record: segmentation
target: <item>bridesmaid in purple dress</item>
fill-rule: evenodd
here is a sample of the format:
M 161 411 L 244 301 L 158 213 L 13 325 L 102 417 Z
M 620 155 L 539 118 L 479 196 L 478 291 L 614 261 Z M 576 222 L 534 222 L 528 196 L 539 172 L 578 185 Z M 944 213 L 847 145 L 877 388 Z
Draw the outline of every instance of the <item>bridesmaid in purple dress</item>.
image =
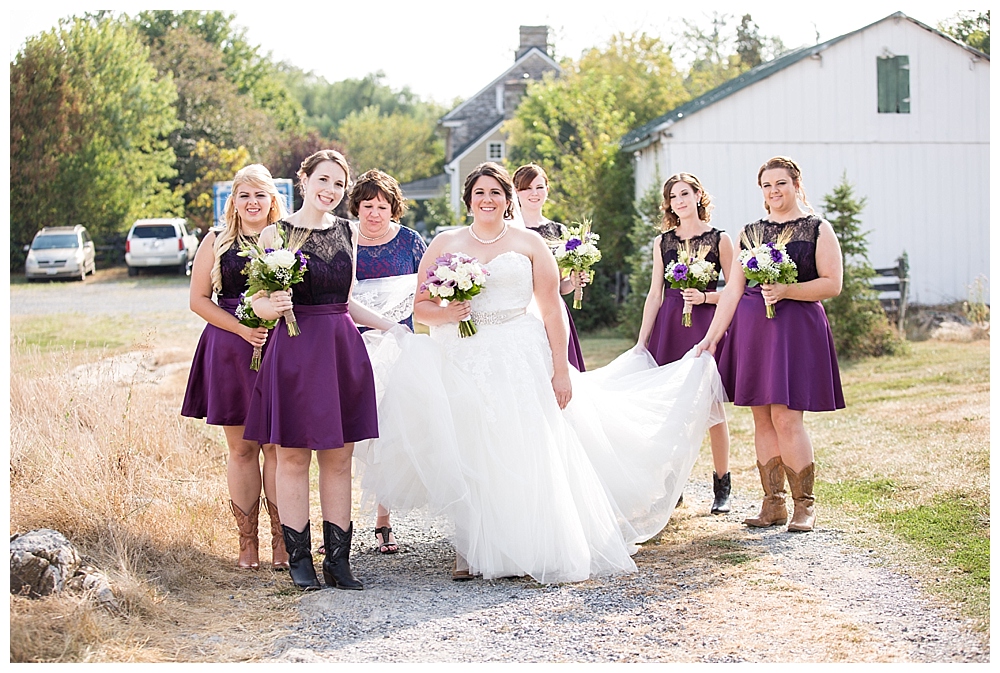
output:
M 757 174 L 768 216 L 743 228 L 760 233 L 764 241 L 775 241 L 782 231 L 792 235 L 786 249 L 798 268 L 797 283 L 748 287 L 738 259 L 734 261 L 712 325 L 698 349 L 714 353 L 728 325 L 729 332 L 718 356 L 719 368 L 729 398 L 737 405 L 751 407 L 754 420 L 757 463 L 765 496 L 758 516 L 746 519 L 744 523 L 755 528 L 788 523 L 788 531 L 812 531 L 816 520 L 813 491 L 815 466 L 813 448 L 803 422 L 803 411 L 830 411 L 845 407 L 832 333 L 821 301 L 838 295 L 842 287 L 843 263 L 838 240 L 831 224 L 813 214 L 806 200 L 799 167 L 790 158 L 778 156 L 766 161 Z M 785 501 L 785 479 L 786 475 L 795 505 L 789 522 Z M 775 318 L 765 318 L 765 305 L 775 305 Z
M 359 219 L 359 233 L 356 275 L 358 280 L 416 274 L 427 245 L 416 231 L 403 226 L 399 222 L 406 209 L 406 203 L 398 183 L 394 178 L 379 170 L 371 170 L 358 177 L 350 195 L 348 208 L 351 215 Z M 389 511 L 379 504 L 375 532 L 379 553 L 391 554 L 398 552 L 398 544 L 391 527 Z M 400 322 L 413 331 L 412 314 Z
M 670 288 L 665 281 L 665 265 L 677 260 L 677 250 L 688 244 L 695 253 L 702 245 L 711 248 L 706 258 L 719 271 L 729 269 L 733 256 L 733 243 L 727 234 L 708 225 L 713 207 L 710 195 L 705 191 L 697 177 L 687 173 L 678 173 L 668 179 L 663 186 L 663 210 L 662 233 L 653 241 L 653 265 L 650 290 L 646 298 L 638 342 L 646 347 L 660 366 L 680 359 L 704 338 L 714 315 L 721 293 L 716 291 L 717 281 L 712 281 L 704 291 L 691 288 L 683 290 Z M 714 500 L 710 509 L 712 515 L 730 512 L 731 476 L 729 470 L 729 439 L 728 424 L 724 422 L 711 427 L 709 431 L 714 466 L 713 479 Z M 692 305 L 690 328 L 681 324 L 685 301 Z
M 236 518 L 240 539 L 239 568 L 259 568 L 258 520 L 262 486 L 271 523 L 272 568 L 287 569 L 288 562 L 275 495 L 275 472 L 277 461 L 274 446 L 244 439 L 244 421 L 257 373 L 249 367 L 254 348 L 266 346 L 267 334 L 266 328 L 249 328 L 239 323 L 234 314 L 246 285 L 246 277 L 241 272 L 247 260 L 237 255 L 243 241 L 255 240 L 263 228 L 285 215 L 283 202 L 268 170 L 263 165 L 253 164 L 243 168 L 234 176 L 232 192 L 225 205 L 225 226 L 221 231 L 208 233 L 199 247 L 193 264 L 190 291 L 190 308 L 208 322 L 201 336 L 193 360 L 181 413 L 185 417 L 205 418 L 208 424 L 223 426 L 228 447 L 227 476 L 231 510 Z M 264 455 L 262 472 L 259 456 L 262 450 Z M 211 301 L 214 293 L 219 303 Z
M 512 177 L 525 226 L 541 235 L 551 248 L 557 245 L 566 233 L 566 229 L 563 224 L 549 220 L 542 215 L 542 209 L 547 199 L 549 185 L 546 173 L 541 167 L 535 164 L 527 164 L 518 168 Z M 579 339 L 568 305 L 565 312 L 568 319 L 569 331 L 568 360 L 580 372 L 586 371 Z M 560 281 L 560 294 L 566 295 L 587 284 L 587 278 L 577 272 L 571 272 Z
M 293 582 L 302 589 L 320 589 L 312 559 L 309 513 L 309 473 L 313 452 L 317 457 L 325 552 L 323 571 L 327 586 L 361 590 L 362 586 L 350 569 L 352 483 L 351 470 L 354 442 L 378 436 L 374 379 L 368 355 L 355 323 L 385 330 L 395 325 L 351 299 L 358 233 L 350 222 L 331 214 L 343 197 L 349 178 L 349 167 L 341 153 L 323 149 L 304 160 L 298 173 L 304 202 L 300 210 L 278 224 L 286 248 L 300 248 L 309 258 L 304 280 L 288 292 L 259 293 L 253 298 L 254 311 L 264 319 L 275 319 L 293 308 L 302 334 L 290 338 L 284 320 L 279 321 L 257 377 L 246 421 L 246 439 L 277 445 L 277 496 Z M 274 231 L 263 230 L 260 244 L 268 247 Z

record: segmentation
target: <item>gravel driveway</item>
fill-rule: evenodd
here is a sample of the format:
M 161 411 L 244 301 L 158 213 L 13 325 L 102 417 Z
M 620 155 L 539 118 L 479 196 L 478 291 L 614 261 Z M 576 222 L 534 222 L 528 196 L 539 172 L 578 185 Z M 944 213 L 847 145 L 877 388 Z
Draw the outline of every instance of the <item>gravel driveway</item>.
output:
M 12 283 L 10 287 L 10 315 L 55 314 L 74 312 L 112 314 L 188 310 L 190 278 L 173 275 L 152 274 L 129 278 L 124 267 L 100 271 L 83 282 L 58 281 L 38 283 Z
M 566 585 L 542 586 L 524 578 L 458 583 L 449 580 L 453 552 L 444 537 L 442 524 L 415 514 L 394 519 L 402 553 L 385 557 L 373 552 L 371 526 L 357 520 L 352 564 L 365 585 L 364 592 L 325 590 L 300 597 L 301 624 L 275 644 L 274 660 L 298 662 L 989 662 L 988 637 L 973 631 L 970 623 L 927 597 L 913 579 L 846 544 L 844 532 L 821 528 L 811 534 L 790 534 L 780 527 L 750 532 L 739 523 L 759 505 L 737 498 L 731 515 L 716 518 L 703 513 L 712 497 L 706 485 L 691 483 L 685 491 L 686 506 L 678 510 L 679 532 L 668 543 L 647 545 L 636 556 L 639 573 Z M 711 558 L 685 549 L 719 534 L 736 541 Z M 719 560 L 745 557 L 752 560 L 734 565 Z

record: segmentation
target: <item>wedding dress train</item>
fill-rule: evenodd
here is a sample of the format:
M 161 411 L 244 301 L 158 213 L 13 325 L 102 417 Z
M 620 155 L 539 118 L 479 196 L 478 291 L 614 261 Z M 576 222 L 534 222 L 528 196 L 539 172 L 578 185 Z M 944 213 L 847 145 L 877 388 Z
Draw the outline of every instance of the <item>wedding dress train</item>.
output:
M 639 543 L 653 536 L 667 523 L 694 462 L 707 427 L 724 419 L 722 386 L 712 357 L 705 355 L 658 367 L 645 350 L 632 350 L 605 367 L 582 374 L 570 369 L 574 397 L 565 410 L 559 410 L 551 385 L 552 356 L 542 322 L 527 310 L 532 298 L 531 260 L 516 251 L 506 251 L 485 265 L 490 274 L 482 293 L 471 301 L 478 334 L 460 339 L 455 323 L 431 328 L 431 337 L 395 330 L 387 334 L 365 334 L 377 384 L 379 438 L 356 446 L 365 496 L 397 512 L 423 507 L 447 516 L 454 526 L 453 543 L 473 572 L 486 578 L 527 575 L 542 583 L 577 581 L 596 575 L 636 570 L 631 557 Z

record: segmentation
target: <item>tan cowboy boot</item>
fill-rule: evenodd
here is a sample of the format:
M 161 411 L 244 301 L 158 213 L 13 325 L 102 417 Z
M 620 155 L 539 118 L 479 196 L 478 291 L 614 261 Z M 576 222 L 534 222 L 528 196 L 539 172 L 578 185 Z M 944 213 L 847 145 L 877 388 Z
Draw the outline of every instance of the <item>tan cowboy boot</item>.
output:
M 754 527 L 766 527 L 783 524 L 787 521 L 788 515 L 785 502 L 784 477 L 783 464 L 780 456 L 776 456 L 762 466 L 758 460 L 757 465 L 765 495 L 759 514 L 755 517 L 745 519 L 743 524 Z
M 289 567 L 289 555 L 286 550 L 278 509 L 276 504 L 272 502 L 265 497 L 263 499 L 265 507 L 269 515 L 270 521 L 272 556 L 272 567 L 276 570 L 287 570 Z
M 794 505 L 792 518 L 788 526 L 788 531 L 812 531 L 815 525 L 816 517 L 814 506 L 815 499 L 813 494 L 815 463 L 811 463 L 797 473 L 788 467 L 784 466 L 793 500 Z
M 245 513 L 230 499 L 231 508 L 237 522 L 239 533 L 240 552 L 237 566 L 246 569 L 259 569 L 258 549 L 259 545 L 258 534 L 259 500 L 256 500 L 249 513 Z

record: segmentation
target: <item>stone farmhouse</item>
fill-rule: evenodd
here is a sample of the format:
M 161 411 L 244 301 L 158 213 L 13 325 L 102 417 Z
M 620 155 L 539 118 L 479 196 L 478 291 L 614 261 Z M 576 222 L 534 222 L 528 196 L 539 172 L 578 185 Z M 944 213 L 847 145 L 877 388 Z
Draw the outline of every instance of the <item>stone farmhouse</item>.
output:
M 512 65 L 474 95 L 446 114 L 439 122 L 446 135 L 445 170 L 443 174 L 401 185 L 406 198 L 417 200 L 438 197 L 449 186 L 451 208 L 457 213 L 464 211 L 461 197 L 465 176 L 477 165 L 485 161 L 503 162 L 506 157 L 506 139 L 500 128 L 504 121 L 511 118 L 526 90 L 528 82 L 541 80 L 546 73 L 562 71 L 552 56 L 548 26 L 520 26 L 520 41 Z

